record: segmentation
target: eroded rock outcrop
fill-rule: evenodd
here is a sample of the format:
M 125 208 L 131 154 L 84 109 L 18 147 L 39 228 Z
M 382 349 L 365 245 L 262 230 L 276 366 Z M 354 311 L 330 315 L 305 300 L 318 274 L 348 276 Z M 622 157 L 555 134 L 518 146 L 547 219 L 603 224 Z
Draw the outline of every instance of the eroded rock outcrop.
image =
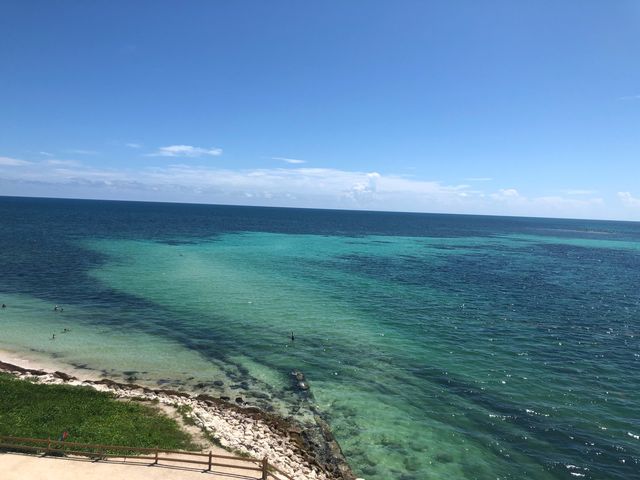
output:
M 206 394 L 194 395 L 174 390 L 152 389 L 131 383 L 123 384 L 109 379 L 83 380 L 59 371 L 51 373 L 41 370 L 28 369 L 0 361 L 0 369 L 22 378 L 37 376 L 40 383 L 86 386 L 115 395 L 116 397 L 142 401 L 156 401 L 169 406 L 178 407 L 204 431 L 212 435 L 223 447 L 244 453 L 258 459 L 264 458 L 297 480 L 354 480 L 353 475 L 328 425 L 316 410 L 314 423 L 302 425 L 292 419 L 281 417 L 245 403 L 241 397 L 236 398 L 234 404 L 228 397 L 218 398 Z M 292 375 L 300 391 L 307 395 L 309 388 L 303 373 L 295 371 Z

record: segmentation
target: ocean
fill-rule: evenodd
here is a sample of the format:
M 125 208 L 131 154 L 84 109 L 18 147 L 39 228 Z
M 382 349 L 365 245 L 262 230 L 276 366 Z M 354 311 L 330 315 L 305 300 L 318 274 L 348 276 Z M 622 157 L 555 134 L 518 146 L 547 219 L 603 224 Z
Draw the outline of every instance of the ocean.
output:
M 229 396 L 308 422 L 313 409 L 325 416 L 355 472 L 367 480 L 480 479 L 640 479 L 640 223 L 624 222 L 99 201 L 0 197 L 0 304 L 0 348 L 49 358 L 118 379 Z M 299 392 L 291 378 L 292 370 L 304 371 L 311 389 Z

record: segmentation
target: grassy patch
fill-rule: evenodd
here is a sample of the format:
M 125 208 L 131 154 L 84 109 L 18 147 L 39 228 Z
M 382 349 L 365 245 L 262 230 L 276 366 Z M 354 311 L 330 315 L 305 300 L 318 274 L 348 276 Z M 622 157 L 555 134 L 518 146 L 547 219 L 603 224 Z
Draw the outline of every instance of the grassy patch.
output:
M 8 374 L 0 374 L 0 435 L 58 439 L 64 431 L 68 432 L 67 441 L 74 442 L 108 444 L 135 447 L 154 447 L 166 449 L 193 449 L 194 446 L 188 434 L 182 431 L 176 422 L 153 408 L 133 402 L 124 402 L 116 400 L 114 396 L 96 391 L 90 388 L 60 385 L 45 385 L 16 379 Z
M 185 405 L 180 405 L 176 407 L 176 410 L 181 416 L 185 425 L 196 426 L 195 420 L 193 419 L 191 415 L 192 411 L 192 407 Z

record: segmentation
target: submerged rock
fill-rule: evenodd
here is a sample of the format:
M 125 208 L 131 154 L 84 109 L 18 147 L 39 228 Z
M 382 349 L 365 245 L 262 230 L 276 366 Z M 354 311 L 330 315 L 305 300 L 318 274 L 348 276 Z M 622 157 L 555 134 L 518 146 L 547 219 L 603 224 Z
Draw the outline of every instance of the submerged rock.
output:
M 305 392 L 309 391 L 310 387 L 306 380 L 304 373 L 298 370 L 294 370 L 290 373 L 293 379 L 294 386 L 299 390 Z

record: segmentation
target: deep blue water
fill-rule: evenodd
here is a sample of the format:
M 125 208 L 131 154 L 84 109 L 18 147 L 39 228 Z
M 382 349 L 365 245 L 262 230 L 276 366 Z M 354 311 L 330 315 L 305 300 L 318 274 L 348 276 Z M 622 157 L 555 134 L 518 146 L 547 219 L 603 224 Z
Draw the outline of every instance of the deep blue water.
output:
M 309 400 L 326 415 L 355 470 L 367 479 L 482 478 L 640 478 L 640 405 L 640 223 L 622 222 L 119 202 L 0 197 L 0 300 L 10 304 L 2 313 L 6 331 L 0 347 L 38 351 L 107 371 L 115 376 L 123 371 L 139 371 L 145 381 L 171 381 L 193 388 L 208 367 L 226 376 L 231 387 L 286 414 L 297 414 Z M 75 334 L 55 344 L 43 340 L 62 320 L 48 312 L 49 304 L 65 304 L 65 324 L 73 325 Z M 292 368 L 304 369 L 312 387 L 311 399 L 300 398 L 287 377 Z M 123 355 L 127 342 L 144 346 L 144 355 Z M 145 366 L 151 357 L 157 373 Z M 296 343 L 287 341 L 295 329 Z

